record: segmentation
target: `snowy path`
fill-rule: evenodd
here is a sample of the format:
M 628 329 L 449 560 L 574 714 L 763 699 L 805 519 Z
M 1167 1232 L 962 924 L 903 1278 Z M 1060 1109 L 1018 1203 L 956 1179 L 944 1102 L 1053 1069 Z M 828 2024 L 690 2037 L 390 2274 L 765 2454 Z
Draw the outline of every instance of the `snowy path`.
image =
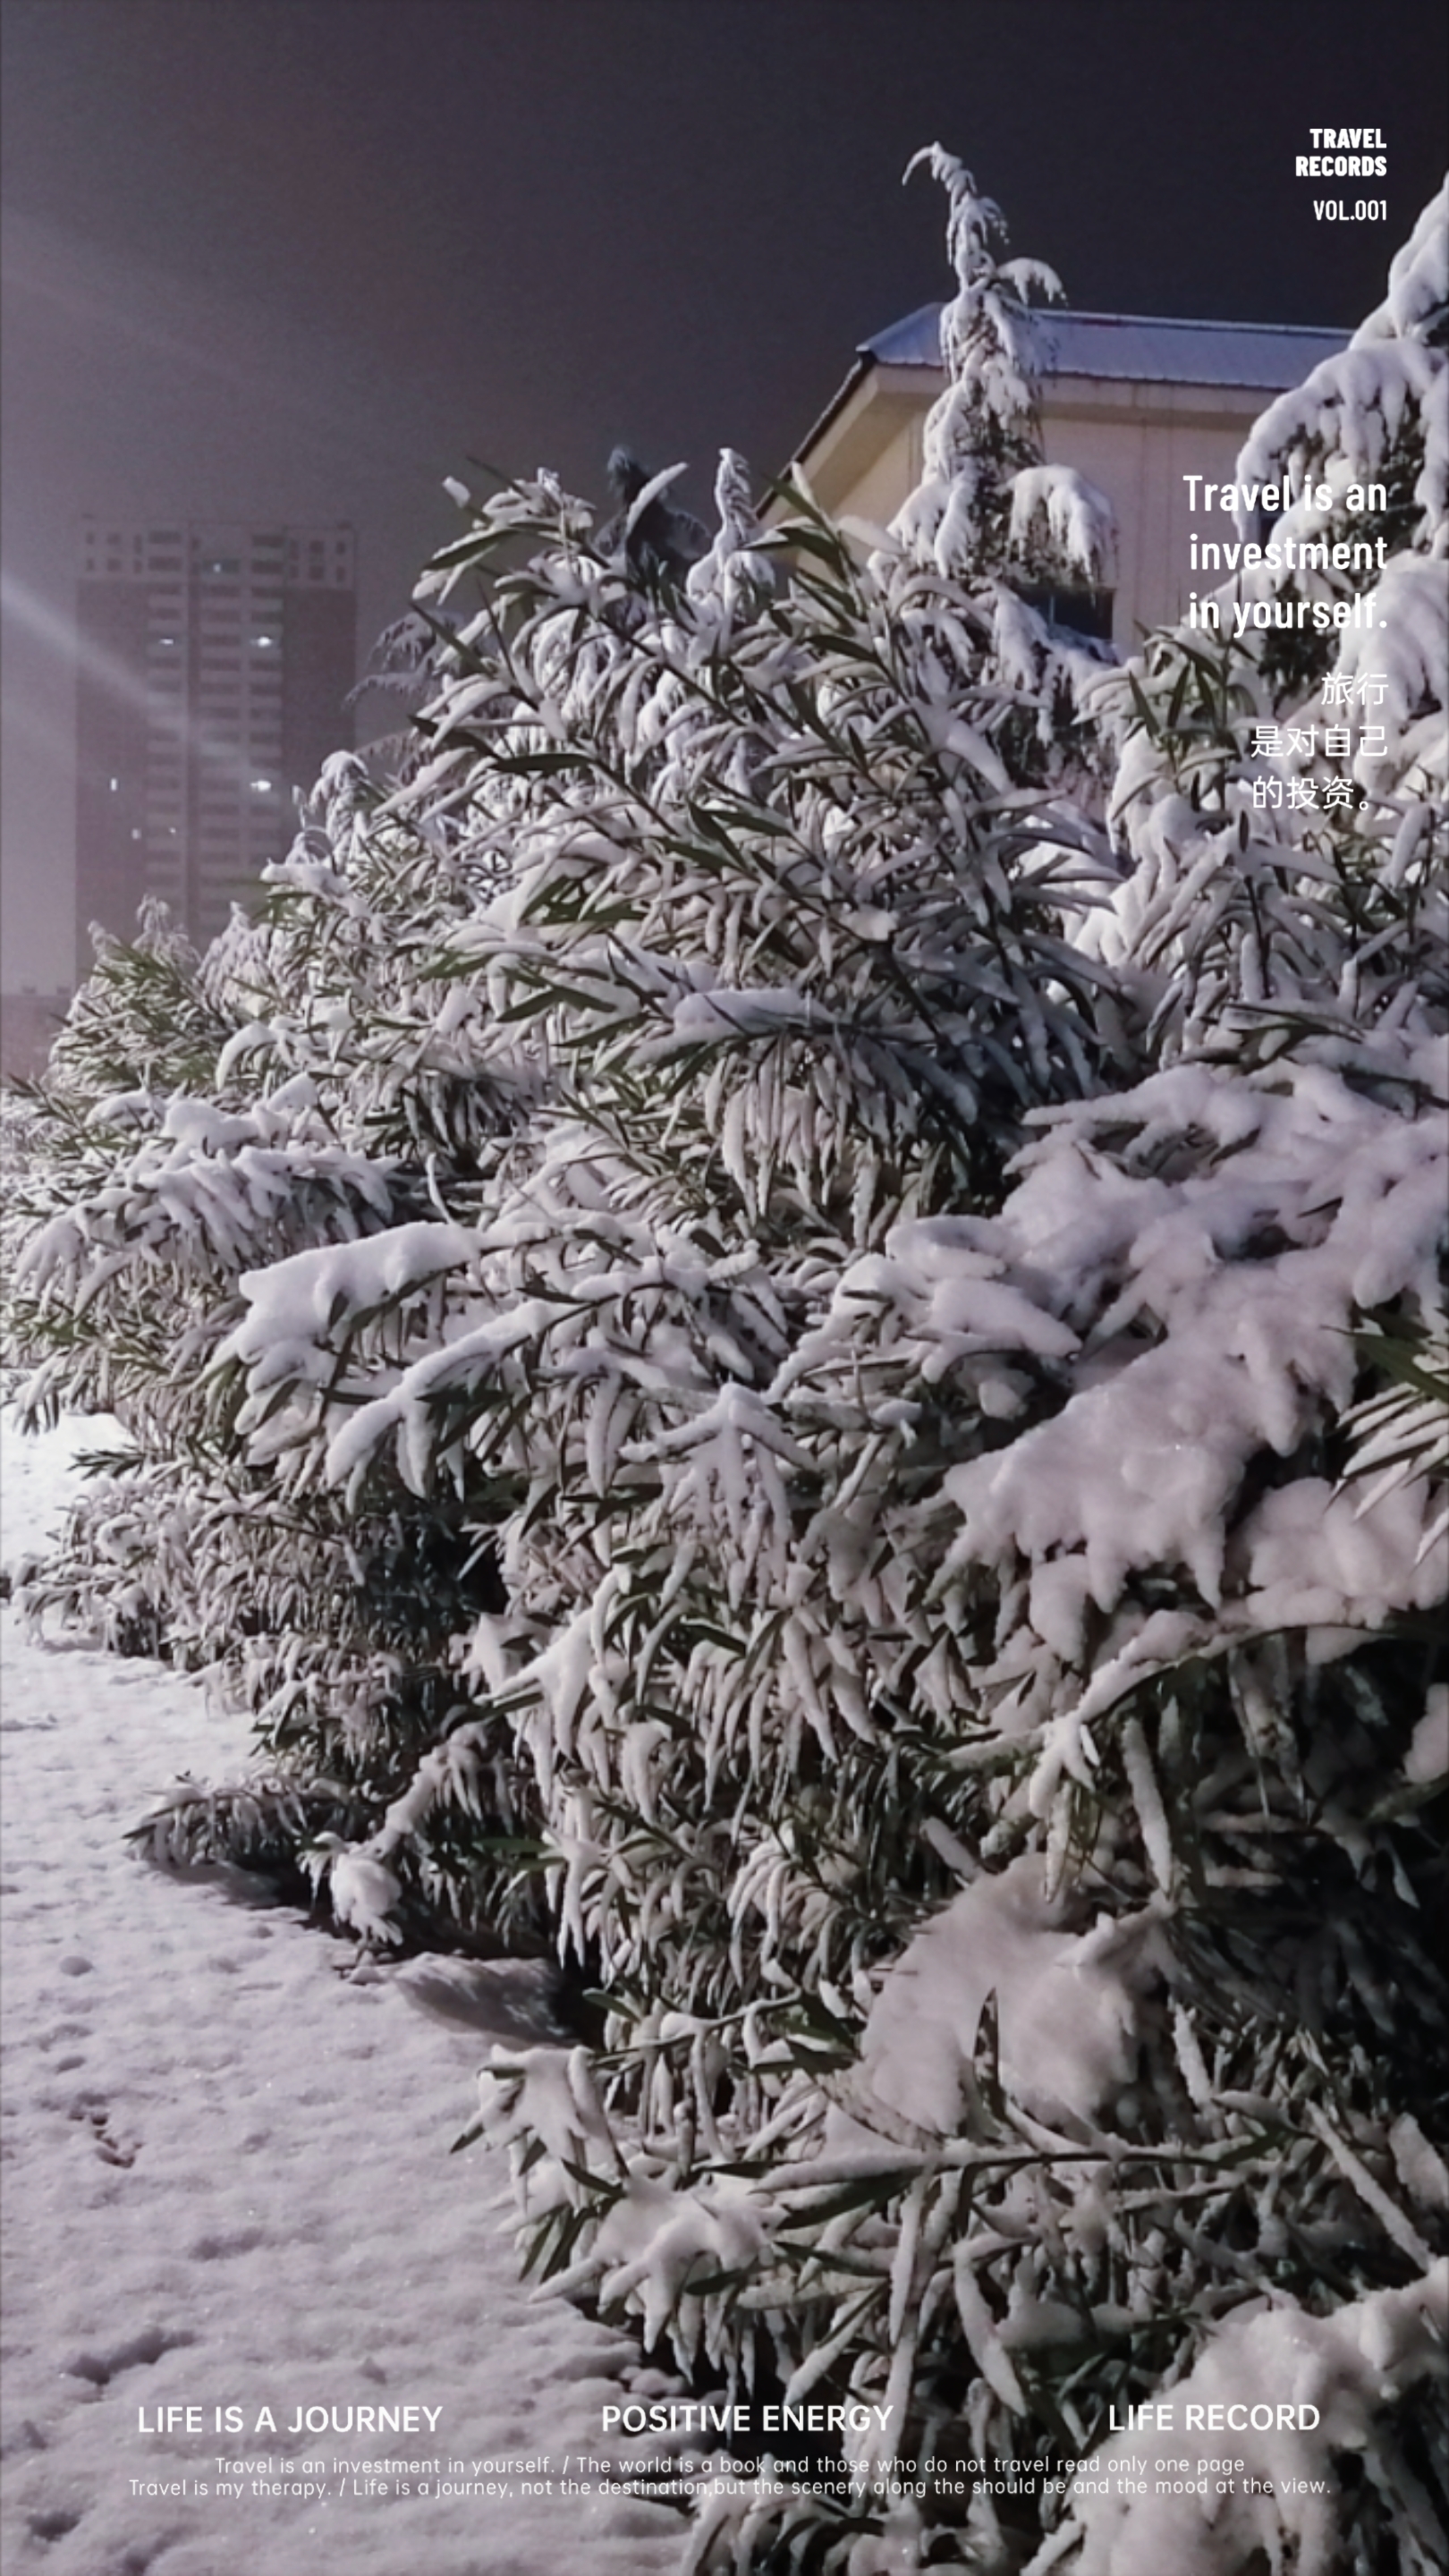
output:
M 241 1729 L 209 1712 L 199 1689 L 152 1665 L 27 1641 L 3 1613 L 4 1894 L 5 2568 L 63 2576 L 532 2576 L 669 2576 L 681 2553 L 678 2517 L 625 2498 L 558 2492 L 564 2455 L 608 2454 L 599 2419 L 634 2351 L 560 2302 L 531 2306 L 492 2204 L 504 2179 L 480 2150 L 446 2152 L 471 2112 L 480 2039 L 420 2014 L 392 1984 L 343 1981 L 352 1950 L 309 1931 L 296 1915 L 138 1864 L 121 1838 L 155 1789 L 181 1769 L 215 1773 L 241 1752 Z M 505 2497 L 358 2494 L 337 2465 L 384 2456 L 492 2466 Z M 6 1560 L 36 1541 L 57 1486 L 58 1434 L 43 1445 L 5 1439 Z M 299 2409 L 363 2405 L 441 2408 L 435 2432 L 287 2433 Z M 323 2501 L 252 2493 L 219 2495 L 218 2458 L 270 2462 L 269 2483 L 307 2482 L 300 2461 L 325 2461 Z M 527 2496 L 495 2464 L 544 2454 L 554 2492 Z M 200 2407 L 199 2429 L 156 2430 L 158 2409 Z M 213 2410 L 238 2406 L 245 2432 L 219 2438 Z M 279 2430 L 253 2429 L 267 2407 Z

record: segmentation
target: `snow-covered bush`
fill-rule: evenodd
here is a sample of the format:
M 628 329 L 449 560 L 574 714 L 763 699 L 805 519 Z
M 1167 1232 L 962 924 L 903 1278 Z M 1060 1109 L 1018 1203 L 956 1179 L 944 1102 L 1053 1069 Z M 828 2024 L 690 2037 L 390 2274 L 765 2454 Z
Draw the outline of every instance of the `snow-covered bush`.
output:
M 1044 468 L 1032 421 L 1028 270 L 994 259 L 995 213 L 941 153 L 958 275 L 924 484 L 892 531 L 836 532 L 804 495 L 766 532 L 726 451 L 711 545 L 669 544 L 671 476 L 617 475 L 627 506 L 608 529 L 546 474 L 478 504 L 423 586 L 436 678 L 413 758 L 385 795 L 334 765 L 260 917 L 195 961 L 162 929 L 104 959 L 54 1063 L 50 1160 L 14 1302 L 37 1410 L 62 1398 L 115 1407 L 138 1448 L 49 1585 L 57 1599 L 144 1608 L 176 1653 L 222 1664 L 259 1713 L 265 1780 L 167 1806 L 156 1845 L 293 1853 L 367 1939 L 537 1909 L 603 1996 L 602 2044 L 496 2056 L 479 2122 L 513 2149 L 532 2260 L 713 2380 L 888 2410 L 846 2499 L 722 2499 L 698 2524 L 693 2566 L 826 2569 L 1325 2565 L 1432 2567 L 1449 2509 L 1435 2435 L 1431 2264 L 1449 2212 L 1435 2065 L 1446 2001 L 1428 1926 L 1445 1780 L 1442 1285 L 1446 1141 L 1443 678 L 1424 621 L 1446 540 L 1435 418 L 1445 378 L 1427 218 L 1347 356 L 1269 414 L 1246 454 L 1385 481 L 1384 747 L 1335 800 L 1257 801 L 1252 737 L 1358 677 L 1352 629 L 1178 630 L 1121 675 L 1055 647 L 1024 593 L 1099 565 L 1107 522 L 1088 487 Z M 1227 2385 L 1318 2408 L 1325 2505 L 1271 2496 L 1214 2523 L 1197 2496 L 1047 2495 L 1033 2474 L 977 2479 L 971 2500 L 888 2490 L 895 2462 L 1068 2460 L 1105 2441 L 1112 2407 Z
M 354 761 L 339 756 L 317 791 L 287 870 L 296 892 L 265 925 L 236 920 L 202 960 L 155 906 L 131 946 L 107 940 L 57 1042 L 13 1196 L 32 1228 L 8 1286 L 11 1344 L 36 1358 L 24 1402 L 42 1420 L 61 1402 L 118 1416 L 134 1445 L 77 1511 L 66 1551 L 26 1587 L 32 1617 L 79 1617 L 117 1651 L 161 1651 L 224 1682 L 255 1710 L 264 1763 L 256 1776 L 177 1800 L 156 1830 L 161 1842 L 296 1870 L 318 1830 L 369 1834 L 457 1712 L 450 1641 L 499 1596 L 496 1566 L 452 1498 L 359 1514 L 320 1497 L 302 1513 L 230 1436 L 231 1400 L 219 1348 L 245 1308 L 241 1281 L 307 1246 L 354 1247 L 434 1216 L 437 1163 L 466 1192 L 481 1152 L 515 1114 L 511 1097 L 432 1038 L 433 995 L 418 1003 L 410 942 L 421 873 L 446 918 L 447 891 L 428 851 L 379 829 L 363 846 L 359 819 L 377 800 Z M 521 1910 L 489 1847 L 521 1828 L 511 1746 L 502 1736 L 414 1861 L 409 1894 L 466 1930 Z M 360 854 L 355 883 L 341 893 L 315 854 L 350 832 Z
M 1133 863 L 1094 941 L 1156 1018 L 1153 1041 L 1161 1050 L 1222 1048 L 1238 1058 L 1246 1036 L 1271 1049 L 1283 1027 L 1374 1024 L 1416 996 L 1445 1007 L 1446 689 L 1449 649 L 1445 490 L 1449 463 L 1445 196 L 1440 192 L 1393 263 L 1386 298 L 1337 356 L 1268 407 L 1237 461 L 1237 539 L 1247 547 L 1257 523 L 1247 496 L 1270 487 L 1293 495 L 1260 555 L 1200 607 L 1199 620 L 1155 635 L 1131 667 L 1088 688 L 1096 715 L 1115 729 L 1121 747 L 1111 808 L 1116 835 Z M 1367 622 L 1351 622 L 1353 593 L 1366 591 Z

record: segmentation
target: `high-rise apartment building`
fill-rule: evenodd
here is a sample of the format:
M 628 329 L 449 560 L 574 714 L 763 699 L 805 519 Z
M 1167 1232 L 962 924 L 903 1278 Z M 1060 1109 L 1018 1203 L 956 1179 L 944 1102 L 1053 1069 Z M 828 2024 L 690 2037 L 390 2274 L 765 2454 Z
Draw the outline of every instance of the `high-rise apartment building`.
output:
M 143 895 L 161 895 L 199 944 L 223 928 L 231 905 L 254 891 L 264 864 L 283 855 L 295 829 L 292 790 L 312 784 L 326 756 L 351 741 L 350 691 L 356 676 L 355 545 L 351 527 L 117 526 L 87 517 L 81 527 L 77 619 L 77 952 L 80 973 L 89 971 L 91 922 L 129 938 Z

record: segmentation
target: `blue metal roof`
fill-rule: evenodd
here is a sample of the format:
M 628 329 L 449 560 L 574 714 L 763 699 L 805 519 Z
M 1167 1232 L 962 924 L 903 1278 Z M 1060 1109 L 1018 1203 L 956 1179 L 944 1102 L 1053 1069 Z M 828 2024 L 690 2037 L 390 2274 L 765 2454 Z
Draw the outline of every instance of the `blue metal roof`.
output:
M 1276 391 L 1298 384 L 1321 360 L 1339 354 L 1347 344 L 1347 333 L 1300 326 L 1191 320 L 1078 312 L 1058 308 L 1042 310 L 1040 320 L 1049 374 L 1125 381 L 1230 386 Z M 858 345 L 858 359 L 883 365 L 940 368 L 939 327 L 941 304 L 928 304 Z

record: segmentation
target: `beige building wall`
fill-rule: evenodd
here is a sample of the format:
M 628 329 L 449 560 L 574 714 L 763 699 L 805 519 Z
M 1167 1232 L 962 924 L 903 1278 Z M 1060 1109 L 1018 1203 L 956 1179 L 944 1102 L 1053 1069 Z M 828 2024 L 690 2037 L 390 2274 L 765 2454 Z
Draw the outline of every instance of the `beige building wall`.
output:
M 1112 503 L 1119 532 L 1113 607 L 1113 641 L 1119 651 L 1134 650 L 1144 630 L 1184 615 L 1192 591 L 1214 587 L 1220 576 L 1200 577 L 1189 566 L 1190 535 L 1232 536 L 1231 524 L 1218 513 L 1190 512 L 1185 474 L 1228 482 L 1248 431 L 1282 385 L 1124 379 L 1063 371 L 1046 380 L 1040 412 L 1047 460 L 1073 466 L 1101 489 Z M 855 372 L 796 458 L 822 506 L 836 519 L 854 516 L 885 527 L 920 479 L 924 420 L 944 381 L 939 366 L 881 363 L 865 351 Z M 1185 359 L 1193 336 L 1239 335 L 1237 325 L 1143 326 L 1179 335 Z M 1302 357 L 1309 364 L 1334 344 L 1327 335 L 1304 333 Z M 1296 374 L 1284 372 L 1282 386 L 1297 380 Z
M 1222 483 L 1232 479 L 1236 456 L 1267 398 L 1253 389 L 1213 388 L 1210 404 L 1199 387 L 1160 385 L 1093 384 L 1082 379 L 1058 379 L 1041 411 L 1047 460 L 1073 466 L 1101 489 L 1113 505 L 1118 527 L 1118 560 L 1113 612 L 1113 640 L 1120 652 L 1134 650 L 1144 629 L 1174 621 L 1186 611 L 1190 592 L 1217 586 L 1192 572 L 1189 561 L 1190 534 L 1232 535 L 1231 526 L 1215 510 L 1210 521 L 1190 512 L 1184 475 L 1194 473 Z

